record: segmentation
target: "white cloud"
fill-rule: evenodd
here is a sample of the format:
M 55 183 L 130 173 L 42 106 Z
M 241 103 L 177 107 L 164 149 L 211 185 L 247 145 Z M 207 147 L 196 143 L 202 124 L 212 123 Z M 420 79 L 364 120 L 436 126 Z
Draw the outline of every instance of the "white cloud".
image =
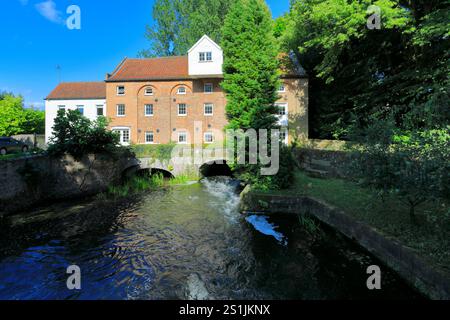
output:
M 56 23 L 63 23 L 63 18 L 62 20 L 61 12 L 56 9 L 56 5 L 54 1 L 52 0 L 48 0 L 43 2 L 42 2 L 35 5 L 36 10 L 44 17 L 50 21 Z

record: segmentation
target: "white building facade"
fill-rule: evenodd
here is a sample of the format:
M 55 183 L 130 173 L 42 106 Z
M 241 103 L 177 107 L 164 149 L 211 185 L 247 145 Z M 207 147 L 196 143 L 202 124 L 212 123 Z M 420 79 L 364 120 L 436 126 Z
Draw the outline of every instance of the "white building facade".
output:
M 106 116 L 106 91 L 104 83 L 80 83 L 75 82 L 71 83 L 60 83 L 45 100 L 45 112 L 46 116 L 45 135 L 46 143 L 48 143 L 53 134 L 53 126 L 59 110 L 77 110 L 86 117 L 91 120 L 95 120 L 100 116 Z

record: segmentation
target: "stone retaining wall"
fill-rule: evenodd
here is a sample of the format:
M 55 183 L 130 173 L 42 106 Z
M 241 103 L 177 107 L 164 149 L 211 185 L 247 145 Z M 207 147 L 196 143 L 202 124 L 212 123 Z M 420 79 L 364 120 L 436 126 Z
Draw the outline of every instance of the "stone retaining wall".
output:
M 336 208 L 310 197 L 300 196 L 277 196 L 266 194 L 254 193 L 247 187 L 241 195 L 241 211 L 246 212 L 306 214 L 310 214 L 326 224 L 332 227 L 359 244 L 394 270 L 412 286 L 431 299 L 450 300 L 450 275 L 445 271 L 433 266 L 429 261 L 417 255 L 413 249 L 403 246 L 395 240 L 384 235 L 379 231 L 363 223 L 357 221 Z
M 106 155 L 92 155 L 86 156 L 78 162 L 72 156 L 66 156 L 62 158 L 53 158 L 43 155 L 14 159 L 0 161 L 0 217 L 20 210 L 24 210 L 38 203 L 45 201 L 79 197 L 90 195 L 103 191 L 112 183 L 119 181 L 123 172 L 129 165 L 130 159 L 122 158 L 114 159 Z

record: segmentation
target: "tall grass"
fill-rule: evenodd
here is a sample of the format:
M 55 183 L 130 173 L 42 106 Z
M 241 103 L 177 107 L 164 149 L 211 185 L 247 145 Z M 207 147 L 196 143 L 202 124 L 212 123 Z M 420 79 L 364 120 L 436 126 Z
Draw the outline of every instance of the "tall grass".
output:
M 109 186 L 106 192 L 98 196 L 99 199 L 111 198 L 116 199 L 124 198 L 133 194 L 139 193 L 145 191 L 158 189 L 164 186 L 165 184 L 164 178 L 162 174 L 155 174 L 149 177 L 142 177 L 136 176 L 132 178 L 125 183 L 121 185 L 113 185 Z
M 135 176 L 122 185 L 112 185 L 108 187 L 107 191 L 97 196 L 97 199 L 102 200 L 111 199 L 119 199 L 127 197 L 134 194 L 140 193 L 144 191 L 148 191 L 155 190 L 162 188 L 166 186 L 172 186 L 186 184 L 190 181 L 197 181 L 199 176 L 192 174 L 188 174 L 180 175 L 167 181 L 161 173 L 157 173 L 150 176 L 146 176 L 142 177 L 138 176 Z

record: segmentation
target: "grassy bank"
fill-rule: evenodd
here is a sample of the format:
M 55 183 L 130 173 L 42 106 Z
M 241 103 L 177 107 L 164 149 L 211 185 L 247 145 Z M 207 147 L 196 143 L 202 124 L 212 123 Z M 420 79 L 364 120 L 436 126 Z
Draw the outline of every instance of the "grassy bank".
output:
M 410 220 L 408 207 L 394 197 L 387 197 L 381 198 L 376 192 L 363 188 L 352 182 L 338 179 L 322 179 L 312 178 L 297 170 L 295 174 L 295 185 L 289 190 L 277 191 L 273 193 L 288 194 L 300 194 L 310 196 L 324 201 L 342 210 L 355 218 L 372 226 L 386 235 L 394 238 L 404 245 L 414 249 L 419 254 L 428 258 L 450 272 L 450 208 L 448 204 L 442 203 L 426 203 L 417 208 L 417 212 L 420 217 L 420 224 L 414 225 Z

